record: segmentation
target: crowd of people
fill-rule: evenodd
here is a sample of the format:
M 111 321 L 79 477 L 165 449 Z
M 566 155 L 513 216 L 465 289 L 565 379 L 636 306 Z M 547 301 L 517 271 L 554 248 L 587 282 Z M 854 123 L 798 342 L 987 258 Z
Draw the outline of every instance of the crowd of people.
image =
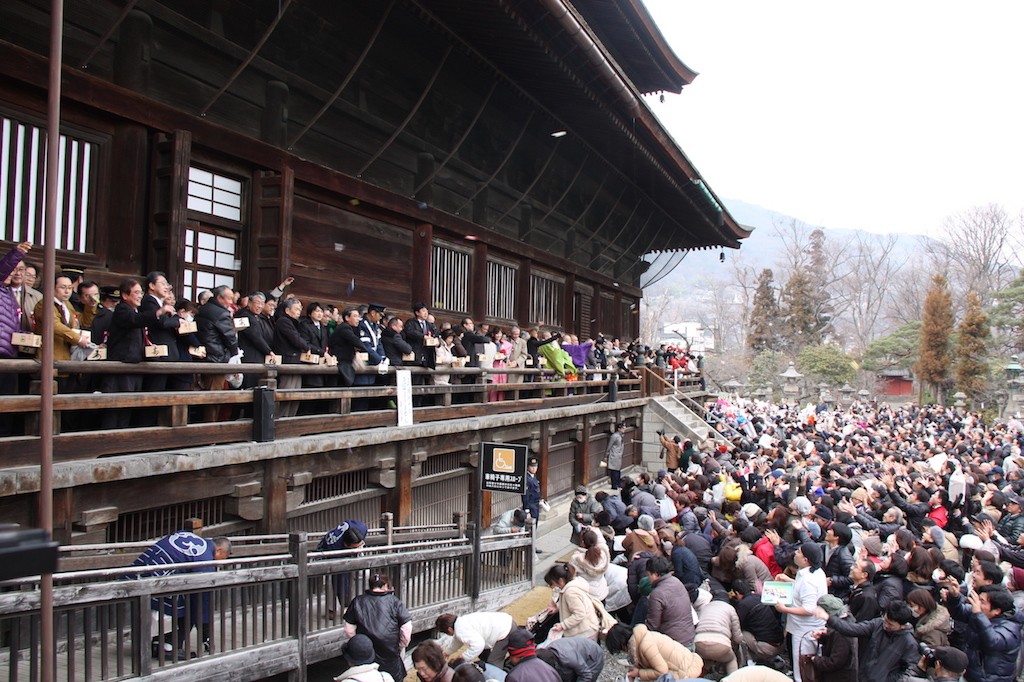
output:
M 862 403 L 845 410 L 822 406 L 801 408 L 746 402 L 711 408 L 730 437 L 695 443 L 660 434 L 666 466 L 658 472 L 623 476 L 619 490 L 576 489 L 567 516 L 578 548 L 565 564 L 556 564 L 544 577 L 553 594 L 551 606 L 523 629 L 501 614 L 448 614 L 437 621 L 441 650 L 414 654 L 420 679 L 595 680 L 608 653 L 628 659 L 628 679 L 824 680 L 874 682 L 965 679 L 969 682 L 1011 682 L 1022 672 L 1021 631 L 1024 615 L 1024 426 L 1018 419 L 986 424 L 980 415 L 937 406 L 896 408 Z M 513 528 L 523 525 L 539 493 L 531 492 L 510 516 Z M 444 658 L 466 645 L 459 659 Z M 471 670 L 461 663 L 475 660 L 481 665 Z
M 421 643 L 411 655 L 419 680 L 597 680 L 609 653 L 628 660 L 628 679 L 824 680 L 909 682 L 917 679 L 1010 682 L 1022 674 L 1021 631 L 1024 616 L 1024 423 L 1016 419 L 988 423 L 978 414 L 939 406 L 898 408 L 856 403 L 848 409 L 786 407 L 759 401 L 712 406 L 722 431 L 733 435 L 695 443 L 660 434 L 665 464 L 661 471 L 622 475 L 619 489 L 575 488 L 567 519 L 579 549 L 543 576 L 553 595 L 549 608 L 521 628 L 505 613 L 444 614 L 436 622 L 437 639 Z M 410 642 L 410 613 L 394 595 L 390 575 L 371 573 L 361 596 L 354 585 L 335 585 L 349 641 L 344 652 L 352 667 L 340 680 L 399 679 L 405 674 L 402 651 Z M 365 526 L 350 520 L 324 537 L 321 550 L 359 548 L 366 533 Z M 513 531 L 539 512 L 539 485 L 533 485 L 506 521 Z M 179 549 L 197 551 L 198 544 L 178 542 Z M 538 462 L 530 461 L 530 476 L 535 479 Z
M 23 242 L 0 261 L 0 358 L 37 358 L 39 347 L 12 344 L 12 334 L 39 334 L 43 314 L 54 314 L 54 359 L 61 360 L 107 359 L 126 363 L 161 362 L 203 362 L 224 365 L 224 374 L 105 373 L 101 375 L 58 375 L 59 393 L 213 390 L 254 387 L 260 374 L 233 371 L 232 364 L 323 364 L 337 367 L 337 371 L 318 374 L 280 374 L 277 385 L 282 389 L 382 385 L 394 380 L 386 375 L 388 367 L 421 367 L 433 370 L 429 375 L 414 375 L 414 383 L 444 385 L 460 381 L 443 370 L 458 367 L 480 367 L 488 370 L 488 400 L 501 400 L 509 375 L 492 370 L 507 368 L 549 368 L 562 377 L 574 379 L 582 369 L 627 371 L 642 353 L 637 343 L 625 345 L 603 335 L 585 340 L 544 329 L 504 328 L 464 318 L 455 323 L 436 320 L 424 303 L 413 303 L 410 316 L 399 315 L 376 303 L 341 308 L 322 302 L 301 300 L 288 290 L 294 279 L 288 278 L 268 291 L 239 292 L 226 285 L 199 293 L 197 302 L 179 297 L 162 271 L 123 280 L 119 287 L 101 286 L 86 278 L 83 268 L 66 266 L 55 276 L 55 299 L 50 306 L 36 286 L 39 269 L 24 260 L 32 245 Z M 107 410 L 95 425 L 103 428 L 156 425 L 159 409 Z M 277 414 L 285 417 L 326 410 L 327 402 L 282 401 Z M 0 373 L 0 396 L 27 392 L 28 374 Z M 0 415 L 0 436 L 18 433 L 17 415 Z M 94 422 L 68 413 L 62 423 L 63 430 L 79 430 Z M 224 418 L 224 408 L 214 405 L 202 411 L 206 421 Z M 368 400 L 354 400 L 353 410 L 375 406 Z M 421 405 L 429 398 L 416 397 Z

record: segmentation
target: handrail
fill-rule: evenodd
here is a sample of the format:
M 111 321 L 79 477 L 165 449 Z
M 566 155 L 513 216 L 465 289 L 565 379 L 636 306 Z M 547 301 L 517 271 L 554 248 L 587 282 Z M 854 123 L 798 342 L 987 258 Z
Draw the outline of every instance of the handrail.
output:
M 395 545 L 375 556 L 356 549 L 351 556 L 311 558 L 304 548 L 309 539 L 305 532 L 288 535 L 288 553 L 274 556 L 281 564 L 261 567 L 251 560 L 241 569 L 237 560 L 183 564 L 184 569 L 214 564 L 220 571 L 111 580 L 114 571 L 91 572 L 101 581 L 60 586 L 54 590 L 58 609 L 53 652 L 41 652 L 39 638 L 26 635 L 39 630 L 39 592 L 25 589 L 0 592 L 0 664 L 14 667 L 37 665 L 41 655 L 54 655 L 68 669 L 68 679 L 78 679 L 84 671 L 91 680 L 166 679 L 191 682 L 229 675 L 244 682 L 306 668 L 308 664 L 335 656 L 345 637 L 334 610 L 362 588 L 369 571 L 387 571 L 412 616 L 414 632 L 431 629 L 438 614 L 447 611 L 495 610 L 531 587 L 535 559 L 532 534 L 528 531 L 487 537 L 474 532 L 458 546 Z M 177 651 L 151 650 L 151 642 L 175 640 L 183 647 Z M 182 630 L 199 615 L 194 609 L 202 609 L 203 628 Z M 150 617 L 170 607 L 179 620 Z M 147 573 L 172 566 L 134 567 Z

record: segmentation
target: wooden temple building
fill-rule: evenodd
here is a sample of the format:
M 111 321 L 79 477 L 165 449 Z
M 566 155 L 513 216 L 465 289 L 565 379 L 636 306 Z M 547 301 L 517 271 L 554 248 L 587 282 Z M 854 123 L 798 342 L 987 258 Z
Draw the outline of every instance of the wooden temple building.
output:
M 735 222 L 645 103 L 644 93 L 678 92 L 697 75 L 673 53 L 640 0 L 76 0 L 65 5 L 57 263 L 84 266 L 88 278 L 105 285 L 160 269 L 182 296 L 225 283 L 244 293 L 272 287 L 288 275 L 300 300 L 344 305 L 378 302 L 407 315 L 413 301 L 426 301 L 439 321 L 461 319 L 633 338 L 637 333 L 641 278 L 654 252 L 737 246 L 748 233 Z M 515 504 L 515 496 L 474 496 L 475 444 L 483 440 L 526 443 L 541 460 L 544 494 L 554 496 L 604 475 L 600 463 L 612 424 L 627 421 L 627 462 L 641 431 L 646 392 L 626 381 L 617 395 L 597 390 L 522 391 L 523 400 L 452 402 L 439 396 L 434 407 L 416 409 L 416 425 L 396 428 L 393 411 L 349 412 L 351 393 L 339 392 L 328 414 L 279 419 L 274 440 L 255 442 L 246 419 L 212 424 L 188 424 L 189 396 L 143 397 L 167 408 L 162 425 L 113 433 L 87 431 L 54 435 L 54 534 L 65 543 L 135 541 L 170 533 L 192 516 L 225 533 L 325 530 L 345 518 L 375 519 L 391 510 L 399 523 L 445 522 L 474 503 L 485 505 L 486 517 Z M 6 0 L 0 4 L 0 241 L 41 241 L 50 1 Z M 0 439 L 0 520 L 34 525 L 36 435 Z M 58 396 L 56 409 L 113 410 L 143 396 Z M 0 400 L 0 409 L 39 411 L 27 397 Z

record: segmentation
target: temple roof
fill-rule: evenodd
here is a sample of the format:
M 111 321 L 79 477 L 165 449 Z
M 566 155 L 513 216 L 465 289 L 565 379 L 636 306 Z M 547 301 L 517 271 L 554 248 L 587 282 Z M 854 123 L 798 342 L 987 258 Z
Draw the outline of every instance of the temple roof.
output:
M 417 3 L 519 87 L 527 95 L 616 168 L 631 169 L 631 180 L 678 223 L 651 250 L 668 251 L 726 246 L 735 248 L 751 232 L 737 223 L 646 104 L 642 93 L 662 89 L 676 92 L 696 75 L 675 57 L 639 0 L 575 0 L 490 0 L 467 3 L 462 0 L 421 0 Z

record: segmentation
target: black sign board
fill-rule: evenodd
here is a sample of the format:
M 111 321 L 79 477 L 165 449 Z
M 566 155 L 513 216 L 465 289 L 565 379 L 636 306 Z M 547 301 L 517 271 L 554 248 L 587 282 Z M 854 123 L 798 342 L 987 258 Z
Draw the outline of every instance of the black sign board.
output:
M 526 493 L 526 483 L 528 452 L 528 445 L 493 443 L 486 443 L 481 443 L 481 491 L 505 492 L 522 494 Z

